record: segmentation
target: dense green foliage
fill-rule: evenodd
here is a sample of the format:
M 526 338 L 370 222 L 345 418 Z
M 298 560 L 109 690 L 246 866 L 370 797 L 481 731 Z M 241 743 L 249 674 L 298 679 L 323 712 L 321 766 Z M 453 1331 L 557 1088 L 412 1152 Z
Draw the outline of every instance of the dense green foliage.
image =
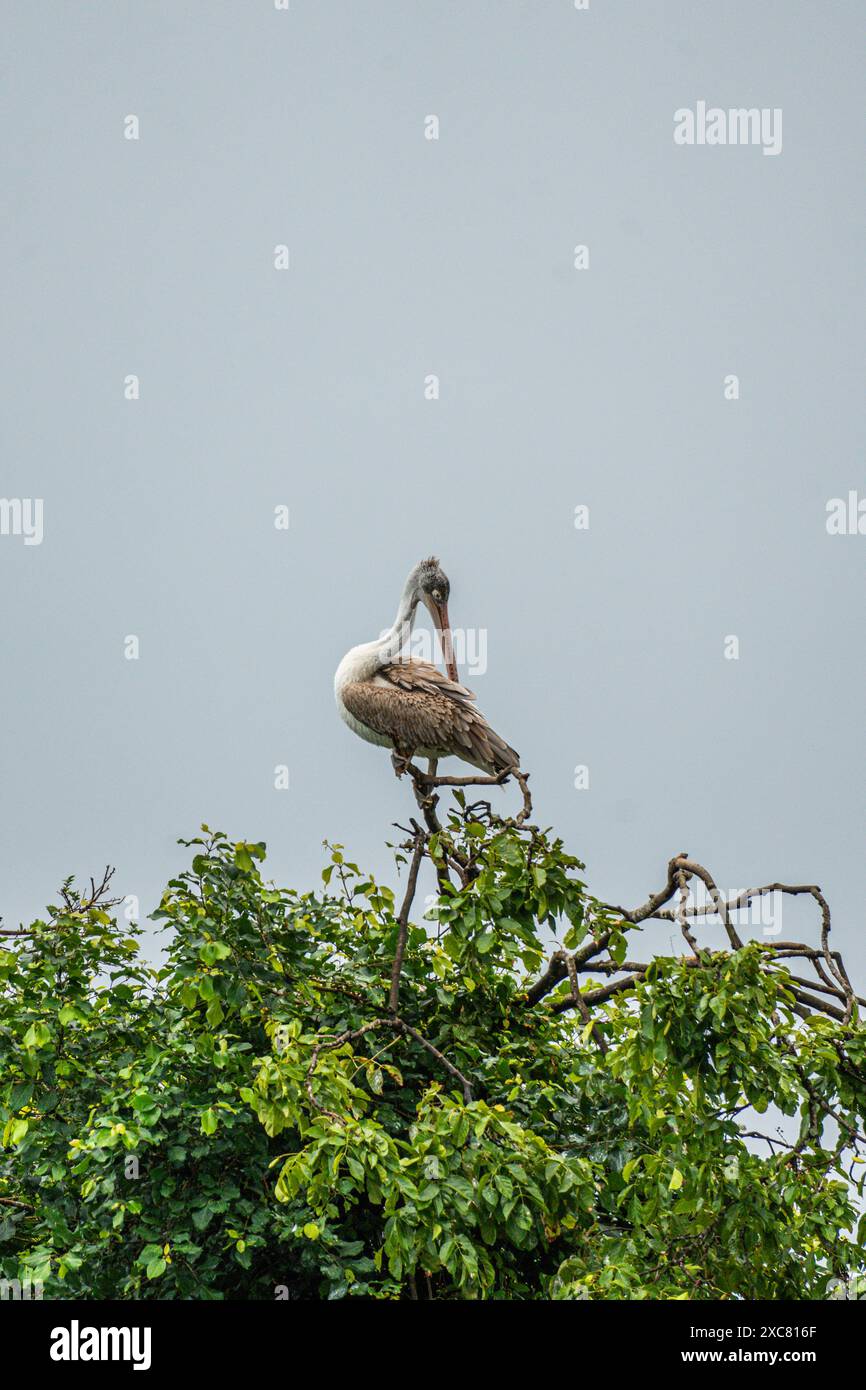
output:
M 168 955 L 158 971 L 142 960 L 135 929 L 115 922 L 98 895 L 81 898 L 67 885 L 62 903 L 0 954 L 0 1277 L 43 1280 L 46 1298 L 410 1297 L 611 1298 L 821 1298 L 831 1277 L 864 1269 L 864 1222 L 858 1226 L 856 1136 L 866 1112 L 866 1033 L 859 1023 L 796 1017 L 783 968 L 770 969 L 760 944 L 691 961 L 660 957 L 636 988 L 610 996 L 587 1019 L 567 1007 L 569 979 L 531 1006 L 526 994 L 554 930 L 568 947 L 610 930 L 613 959 L 623 961 L 634 930 L 587 894 L 579 864 L 549 835 L 526 836 L 518 827 L 454 816 L 447 834 L 473 858 L 474 876 L 461 889 L 442 888 L 432 921 L 408 926 L 397 1011 L 389 1009 L 400 903 L 334 849 L 320 895 L 275 889 L 259 876 L 265 846 L 232 843 L 208 831 L 192 843 L 192 868 L 170 883 L 156 916 L 168 931 Z M 745 1107 L 800 1117 L 790 1144 L 771 1147 L 742 1138 Z

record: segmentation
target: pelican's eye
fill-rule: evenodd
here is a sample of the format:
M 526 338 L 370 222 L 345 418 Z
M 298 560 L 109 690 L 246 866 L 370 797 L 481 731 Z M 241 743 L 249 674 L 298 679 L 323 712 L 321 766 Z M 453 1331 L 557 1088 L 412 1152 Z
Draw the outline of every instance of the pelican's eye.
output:
M 438 602 L 442 602 L 442 594 L 441 590 L 437 588 L 432 590 L 432 598 Z

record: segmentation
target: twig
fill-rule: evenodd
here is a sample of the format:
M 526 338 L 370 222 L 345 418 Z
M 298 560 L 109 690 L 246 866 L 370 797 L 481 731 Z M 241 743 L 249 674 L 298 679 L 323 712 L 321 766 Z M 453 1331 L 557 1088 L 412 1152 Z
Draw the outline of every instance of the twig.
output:
M 403 1032 L 424 1047 L 460 1084 L 467 1104 L 472 1100 L 471 1084 L 461 1071 L 437 1048 L 416 1029 L 398 1015 L 386 1018 L 376 1018 L 352 1030 L 347 1030 L 335 1038 L 320 1041 L 313 1049 L 305 1078 L 305 1089 L 311 1103 L 316 1110 L 339 1123 L 345 1123 L 345 1118 L 328 1109 L 319 1102 L 313 1089 L 312 1080 L 321 1052 L 334 1050 L 379 1028 L 392 1028 Z

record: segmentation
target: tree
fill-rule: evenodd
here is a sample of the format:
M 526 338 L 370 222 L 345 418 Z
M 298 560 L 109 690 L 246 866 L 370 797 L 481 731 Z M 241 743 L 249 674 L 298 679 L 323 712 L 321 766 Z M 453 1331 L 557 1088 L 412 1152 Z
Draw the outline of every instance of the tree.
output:
M 231 841 L 207 827 L 191 842 L 192 866 L 170 882 L 155 916 L 170 934 L 165 964 L 154 970 L 140 955 L 138 930 L 115 922 L 108 875 L 81 894 L 68 881 L 44 920 L 4 933 L 9 948 L 0 952 L 0 1276 L 43 1281 L 47 1296 L 97 1298 L 474 1298 L 815 1299 L 866 1270 L 866 1220 L 858 1216 L 866 1100 L 866 1034 L 842 959 L 830 946 L 830 911 L 817 886 L 768 884 L 725 902 L 705 868 L 684 854 L 670 860 L 664 886 L 636 910 L 603 903 L 588 892 L 581 865 L 552 833 L 533 824 L 526 781 L 521 813 L 503 820 L 486 801 L 467 802 L 466 789 L 495 779 L 433 779 L 410 767 L 421 818 L 401 828 L 399 898 L 332 847 L 319 894 L 275 888 L 261 877 L 265 845 Z M 736 912 L 767 891 L 811 895 L 821 916 L 818 944 L 742 942 Z M 637 959 L 636 935 L 654 919 L 679 926 L 683 954 Z M 434 867 L 439 893 L 425 923 L 413 909 L 423 862 Z M 700 922 L 715 910 L 727 929 L 727 950 L 701 947 Z M 760 1132 L 756 1113 L 792 1116 L 791 1136 Z M 703 881 L 709 904 L 689 904 L 689 883 Z M 437 808 L 444 785 L 455 794 L 443 824 Z

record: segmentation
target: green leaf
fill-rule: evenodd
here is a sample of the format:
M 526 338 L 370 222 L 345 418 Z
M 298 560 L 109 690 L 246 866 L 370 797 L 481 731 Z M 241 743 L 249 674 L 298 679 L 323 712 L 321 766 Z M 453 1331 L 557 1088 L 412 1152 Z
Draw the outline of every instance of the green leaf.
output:
M 49 1028 L 43 1022 L 34 1022 L 26 1031 L 22 1040 L 23 1046 L 28 1049 L 40 1049 L 45 1047 L 51 1042 L 51 1034 Z
M 29 1128 L 29 1121 L 25 1118 L 11 1118 L 6 1124 L 3 1135 L 3 1147 L 14 1147 L 21 1143 L 27 1135 Z

